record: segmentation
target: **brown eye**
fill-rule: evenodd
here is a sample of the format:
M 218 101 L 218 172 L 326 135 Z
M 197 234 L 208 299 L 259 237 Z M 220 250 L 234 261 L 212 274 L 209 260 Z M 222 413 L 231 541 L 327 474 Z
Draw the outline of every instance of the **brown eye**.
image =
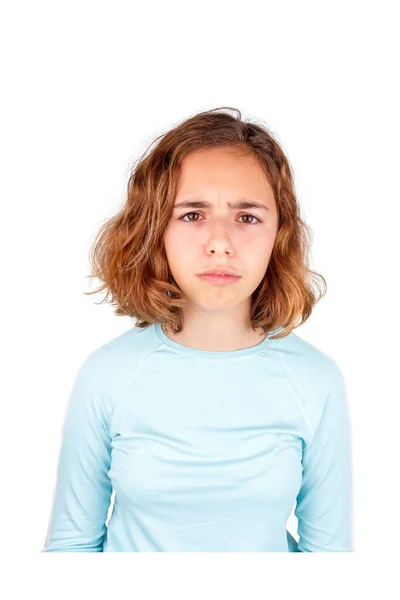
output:
M 196 222 L 199 220 L 197 219 L 193 220 L 189 219 L 190 220 L 185 220 L 185 217 L 187 217 L 191 215 L 200 215 L 201 217 L 200 213 L 196 212 L 189 212 L 191 213 L 187 213 L 179 218 L 179 220 L 181 220 L 184 222 Z M 246 224 L 253 225 L 257 225 L 257 224 L 262 222 L 262 221 L 253 215 L 249 214 L 245 214 L 238 217 L 240 218 L 246 216 L 244 217 L 249 217 L 256 220 L 256 222 L 244 223 Z
M 251 217 L 252 219 L 256 219 L 256 223 L 252 222 L 253 223 L 248 223 L 246 224 L 254 225 L 258 223 L 259 222 L 261 222 L 258 218 L 253 215 L 249 214 L 244 214 L 246 215 L 241 215 L 241 217 L 240 218 L 244 216 L 247 217 Z
M 180 220 L 184 220 L 184 216 L 185 217 L 189 215 L 199 215 L 199 213 L 195 212 L 190 212 L 192 213 L 187 213 L 181 217 L 180 216 Z M 188 221 L 183 221 L 186 222 L 194 222 L 190 220 Z

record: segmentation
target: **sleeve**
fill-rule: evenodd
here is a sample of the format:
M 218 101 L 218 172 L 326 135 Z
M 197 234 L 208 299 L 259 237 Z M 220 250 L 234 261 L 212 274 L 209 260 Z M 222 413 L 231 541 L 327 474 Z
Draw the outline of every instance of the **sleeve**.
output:
M 112 494 L 112 485 L 108 474 L 111 458 L 111 439 L 109 431 L 109 411 L 106 400 L 106 395 L 99 390 L 99 367 L 94 364 L 92 354 L 83 364 L 78 372 L 70 395 L 62 431 L 61 449 L 59 455 L 56 485 L 53 495 L 53 504 L 44 548 L 40 552 L 102 552 L 104 539 L 107 529 L 105 524 Z
M 288 551 L 291 552 L 299 552 L 298 548 L 298 544 L 294 537 L 292 536 L 288 530 L 286 530 L 288 547 Z
M 352 493 L 352 455 L 351 426 L 345 381 L 338 365 L 334 362 L 334 369 L 330 387 L 330 393 L 327 395 L 319 423 L 311 443 L 303 450 L 302 459 L 303 470 L 301 487 L 296 500 L 296 507 L 294 513 L 298 520 L 298 531 L 299 537 L 298 552 L 353 552 Z

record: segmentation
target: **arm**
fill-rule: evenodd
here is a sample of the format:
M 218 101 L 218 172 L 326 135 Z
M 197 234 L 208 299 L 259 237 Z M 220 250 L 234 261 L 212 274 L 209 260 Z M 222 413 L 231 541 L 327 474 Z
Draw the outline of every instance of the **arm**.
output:
M 299 535 L 298 550 L 302 552 L 337 552 L 352 551 L 352 475 L 351 426 L 344 378 L 337 364 L 332 362 L 332 374 L 329 394 L 327 395 L 319 423 L 312 441 L 304 450 L 302 459 L 303 469 L 302 484 L 296 502 L 295 514 L 298 519 L 298 531 Z
M 78 371 L 70 397 L 64 422 L 55 491 L 53 497 L 53 505 L 45 545 L 41 552 L 67 551 L 72 552 L 102 552 L 103 540 L 106 533 L 106 521 L 112 490 L 112 485 L 107 473 L 110 467 L 111 453 L 111 441 L 108 424 L 110 411 L 105 393 L 99 390 L 100 373 L 91 354 Z
M 288 551 L 291 552 L 300 552 L 300 550 L 298 550 L 298 544 L 294 537 L 290 534 L 290 532 L 286 530 L 288 547 Z

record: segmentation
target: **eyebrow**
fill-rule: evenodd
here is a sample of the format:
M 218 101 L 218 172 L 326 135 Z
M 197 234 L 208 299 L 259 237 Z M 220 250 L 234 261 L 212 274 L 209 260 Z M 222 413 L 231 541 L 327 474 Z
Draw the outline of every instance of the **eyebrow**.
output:
M 268 211 L 271 209 L 265 205 L 252 200 L 250 200 L 243 198 L 239 198 L 238 201 L 232 203 L 228 202 L 227 204 L 229 208 L 234 209 L 253 209 L 253 208 L 266 210 Z M 212 204 L 209 202 L 197 198 L 183 201 L 179 203 L 174 206 L 174 210 L 178 208 L 212 208 Z

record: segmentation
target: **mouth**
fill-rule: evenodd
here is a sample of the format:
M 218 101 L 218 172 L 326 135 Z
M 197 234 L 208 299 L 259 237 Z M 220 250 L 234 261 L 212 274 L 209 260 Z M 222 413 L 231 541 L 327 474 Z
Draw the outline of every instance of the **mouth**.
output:
M 198 274 L 199 275 L 219 275 L 224 276 L 226 275 L 239 277 L 240 275 L 234 271 L 228 268 L 224 267 L 216 267 Z
M 232 283 L 238 281 L 241 277 L 237 275 L 227 274 L 205 273 L 203 274 L 199 274 L 198 277 L 203 280 L 213 283 L 220 284 Z

